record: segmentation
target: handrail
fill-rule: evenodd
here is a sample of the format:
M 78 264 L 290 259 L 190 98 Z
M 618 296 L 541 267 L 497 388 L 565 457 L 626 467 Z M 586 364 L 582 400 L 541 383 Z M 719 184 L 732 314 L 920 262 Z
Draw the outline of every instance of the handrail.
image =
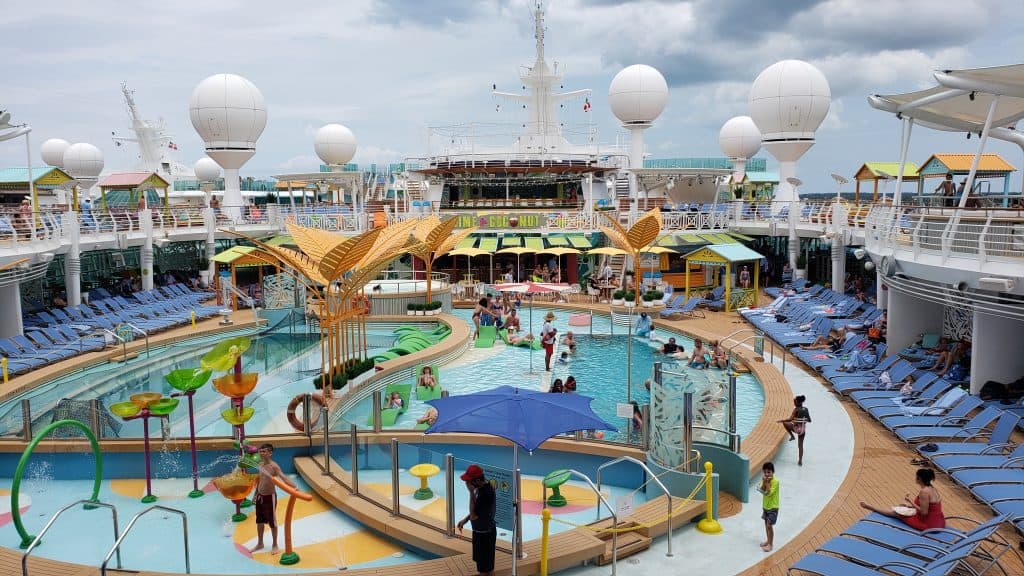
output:
M 729 437 L 735 439 L 736 448 L 735 452 L 739 453 L 742 437 L 739 433 L 736 433 L 725 430 L 718 429 L 718 428 L 695 425 L 691 428 L 714 432 L 724 434 Z
M 763 335 L 763 332 L 754 328 L 747 327 L 736 330 L 729 334 L 723 337 L 718 339 L 720 344 L 722 344 L 729 340 L 735 340 L 733 337 L 738 334 L 745 332 L 751 332 L 755 334 L 755 335 L 759 334 Z
M 594 484 L 589 477 L 573 469 L 568 469 L 567 472 L 572 476 L 576 477 L 585 481 L 598 497 L 600 503 L 603 503 L 610 512 L 614 529 L 618 524 L 618 517 L 616 511 L 610 505 L 608 501 L 601 492 Z M 612 529 L 612 576 L 616 576 L 617 566 L 617 530 Z M 547 500 L 547 487 L 544 485 L 542 496 L 545 504 Z
M 127 349 L 126 351 L 127 340 L 121 337 L 114 332 L 106 328 L 99 328 L 99 330 L 106 334 L 110 335 L 122 344 L 123 350 L 123 361 L 127 361 Z
M 150 358 L 150 349 L 148 333 L 140 328 L 131 323 L 126 321 L 122 321 L 121 323 L 127 326 L 137 333 L 141 333 L 144 337 L 146 349 L 146 354 L 147 358 Z
M 654 472 L 643 462 L 635 458 L 628 456 L 622 456 L 600 465 L 597 469 L 597 490 L 600 491 L 602 485 L 601 478 L 603 469 L 621 462 L 630 462 L 636 464 L 642 468 L 663 492 L 667 499 L 667 550 L 666 557 L 673 557 L 672 548 L 673 523 L 672 514 L 672 495 L 667 489 Z M 598 511 L 598 520 L 600 515 Z
M 23 553 L 21 561 L 22 571 L 22 576 L 28 576 L 27 563 L 29 556 L 32 552 L 42 541 L 42 537 L 51 527 L 54 524 L 58 517 L 68 510 L 79 505 L 85 505 L 86 509 L 91 506 L 95 506 L 104 507 L 110 509 L 112 513 L 114 532 L 114 540 L 117 541 L 119 532 L 116 506 L 96 500 L 83 499 L 74 502 L 62 508 L 55 513 Z M 117 564 L 119 570 L 122 566 L 120 551 L 118 549 L 117 554 Z
M 161 510 L 179 515 L 182 519 L 183 525 L 184 546 L 185 554 L 185 573 L 190 575 L 190 560 L 188 540 L 188 533 L 187 514 L 180 510 L 160 505 L 152 505 L 134 516 L 125 529 L 117 539 L 113 547 L 106 555 L 100 567 L 100 572 L 101 576 L 106 576 L 107 572 L 107 565 L 111 557 L 118 551 L 120 546 L 138 520 L 144 515 L 154 510 Z

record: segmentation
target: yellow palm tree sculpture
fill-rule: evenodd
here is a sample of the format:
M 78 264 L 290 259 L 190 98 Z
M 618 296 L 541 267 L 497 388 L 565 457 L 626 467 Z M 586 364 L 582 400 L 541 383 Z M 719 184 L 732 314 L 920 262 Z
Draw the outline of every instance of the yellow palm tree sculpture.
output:
M 598 227 L 614 246 L 630 253 L 633 259 L 634 275 L 637 268 L 637 264 L 641 250 L 656 240 L 660 234 L 661 226 L 661 216 L 659 208 L 654 208 L 643 215 L 627 230 L 613 218 L 606 216 L 610 226 L 599 225 Z M 634 279 L 635 303 L 640 304 L 641 292 L 639 288 L 641 284 L 638 280 Z
M 442 221 L 435 214 L 417 221 L 413 232 L 416 242 L 409 247 L 409 253 L 423 261 L 426 269 L 426 303 L 432 302 L 432 288 L 431 275 L 433 266 L 437 259 L 443 256 L 452 250 L 463 240 L 475 231 L 475 227 L 453 232 L 457 223 L 457 218 L 452 217 Z

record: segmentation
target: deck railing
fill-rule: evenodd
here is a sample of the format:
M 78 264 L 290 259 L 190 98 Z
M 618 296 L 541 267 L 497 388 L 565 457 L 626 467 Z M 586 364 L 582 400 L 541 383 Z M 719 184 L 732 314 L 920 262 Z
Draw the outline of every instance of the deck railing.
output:
M 865 245 L 871 252 L 890 253 L 897 251 L 910 251 L 916 257 L 922 253 L 939 254 L 944 260 L 952 257 L 968 257 L 984 263 L 990 261 L 1020 262 L 1024 257 L 1024 210 L 1003 208 L 943 208 L 920 206 L 883 206 L 874 206 L 865 221 Z

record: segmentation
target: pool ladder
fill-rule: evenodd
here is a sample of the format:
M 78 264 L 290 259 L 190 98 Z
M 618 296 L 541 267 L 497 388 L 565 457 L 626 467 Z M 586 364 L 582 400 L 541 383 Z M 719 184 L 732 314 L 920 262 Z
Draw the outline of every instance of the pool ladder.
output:
M 153 505 L 140 512 L 133 517 L 123 532 L 119 532 L 118 517 L 116 507 L 111 504 L 96 500 L 79 500 L 63 507 L 54 514 L 24 552 L 21 560 L 22 576 L 29 576 L 27 565 L 29 556 L 42 541 L 42 538 L 49 530 L 63 513 L 75 507 L 82 506 L 87 510 L 91 508 L 99 507 L 108 508 L 112 512 L 114 544 L 105 557 L 100 567 L 100 576 L 107 576 L 107 566 L 112 557 L 116 557 L 117 569 L 122 570 L 120 546 L 139 519 L 146 514 L 155 510 L 161 510 L 178 515 L 182 518 L 185 556 L 185 573 L 190 575 L 190 557 L 189 552 L 187 514 L 180 510 L 159 505 Z

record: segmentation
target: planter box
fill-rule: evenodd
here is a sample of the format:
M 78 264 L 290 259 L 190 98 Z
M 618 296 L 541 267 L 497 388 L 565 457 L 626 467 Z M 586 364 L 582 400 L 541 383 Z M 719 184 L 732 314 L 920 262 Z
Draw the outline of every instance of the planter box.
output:
M 614 306 L 620 306 L 623 304 L 623 300 L 617 300 L 613 299 L 610 303 Z
M 416 311 L 412 310 L 407 310 L 407 315 L 412 316 L 414 316 L 416 313 Z
M 425 311 L 421 310 L 417 310 L 416 312 L 415 310 L 415 315 L 420 316 L 421 316 L 425 315 Z
M 642 303 L 643 307 L 648 308 L 653 308 L 654 306 L 654 301 L 642 301 Z

